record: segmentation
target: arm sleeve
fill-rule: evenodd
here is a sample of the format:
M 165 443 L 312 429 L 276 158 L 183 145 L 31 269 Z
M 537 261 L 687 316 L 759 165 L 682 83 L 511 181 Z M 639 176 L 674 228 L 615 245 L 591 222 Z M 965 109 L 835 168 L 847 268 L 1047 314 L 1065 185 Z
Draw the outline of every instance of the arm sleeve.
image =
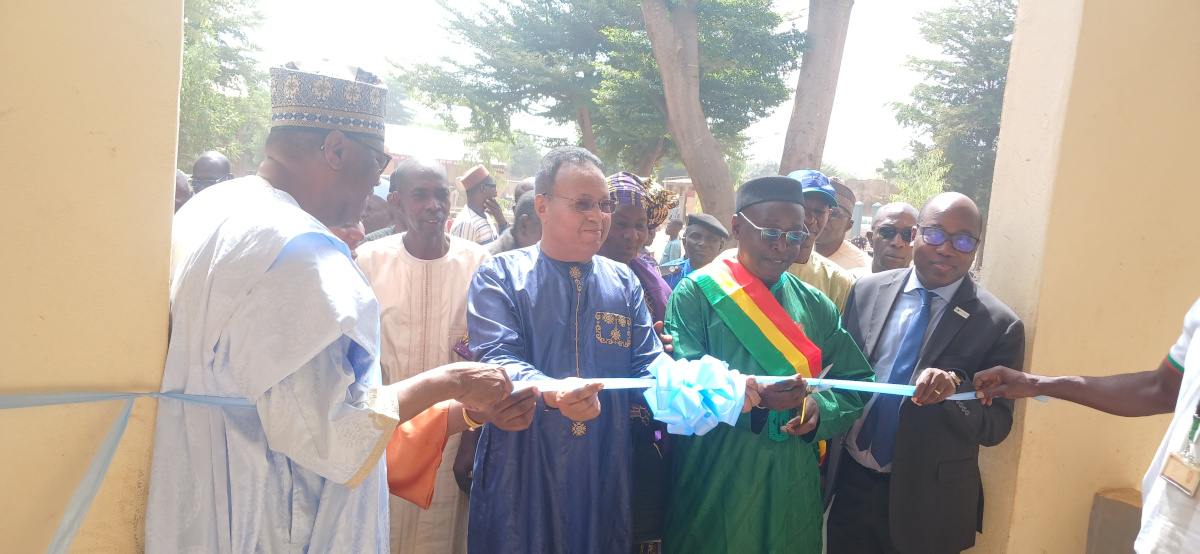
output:
M 310 361 L 262 394 L 256 401 L 256 407 L 270 448 L 285 455 L 293 461 L 323 477 L 351 488 L 357 487 L 377 465 L 388 441 L 399 422 L 397 399 L 391 394 L 380 394 L 381 390 L 356 382 L 348 350 L 362 347 L 343 336 L 319 353 Z
M 874 382 L 874 371 L 849 333 L 842 327 L 836 306 L 827 298 L 822 297 L 827 325 L 822 347 L 822 362 L 827 365 L 833 364 L 826 377 L 833 379 Z M 812 394 L 820 412 L 820 420 L 810 439 L 816 441 L 829 439 L 850 428 L 861 415 L 864 405 L 870 399 L 870 394 L 834 389 Z
M 493 259 L 484 263 L 473 277 L 469 293 L 467 318 L 470 346 L 476 361 L 504 366 L 513 380 L 544 380 L 549 378 L 526 361 L 525 342 L 520 331 L 520 320 L 513 300 Z
M 664 318 L 664 331 L 673 338 L 673 358 L 697 360 L 709 351 L 706 339 L 707 319 L 707 301 L 695 283 L 688 279 L 683 279 L 670 295 Z
M 448 438 L 446 433 L 449 414 L 450 401 L 445 401 L 430 408 L 396 427 L 387 445 L 387 479 L 390 492 L 428 511 L 432 501 L 437 473 Z
M 644 291 L 634 278 L 634 284 L 630 298 L 633 317 L 633 325 L 631 331 L 631 337 L 633 352 L 630 376 L 635 378 L 652 377 L 647 367 L 664 351 L 661 342 L 653 328 L 653 321 L 644 297 Z
M 1012 428 L 1014 403 L 1011 399 L 995 398 L 989 407 L 976 400 L 942 402 L 941 406 L 952 427 L 969 439 L 983 446 L 995 446 L 1006 438 Z M 1022 372 L 1025 349 L 1025 337 L 1023 323 L 1018 319 L 1009 324 L 1005 331 L 984 356 L 979 366 L 982 369 L 998 366 L 1005 366 Z M 971 379 L 974 375 L 970 375 L 958 388 L 958 392 L 968 392 L 974 390 Z
M 1185 316 L 1183 332 L 1177 342 L 1170 350 L 1166 358 L 1167 364 L 1180 373 L 1184 373 L 1185 367 L 1185 360 L 1187 352 L 1190 347 L 1190 342 L 1200 326 L 1200 301 L 1197 301 Z

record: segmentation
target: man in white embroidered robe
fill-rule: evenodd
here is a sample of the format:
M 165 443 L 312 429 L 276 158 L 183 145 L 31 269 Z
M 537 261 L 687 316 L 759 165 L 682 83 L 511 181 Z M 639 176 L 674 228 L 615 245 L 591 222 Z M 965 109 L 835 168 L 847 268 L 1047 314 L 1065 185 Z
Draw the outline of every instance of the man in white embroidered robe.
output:
M 501 370 L 470 363 L 440 369 L 399 384 L 381 388 L 377 363 L 379 307 L 366 280 L 351 260 L 348 248 L 326 229 L 357 218 L 383 167 L 383 89 L 374 75 L 358 70 L 350 80 L 302 72 L 290 67 L 271 69 L 273 126 L 259 174 L 209 188 L 204 197 L 189 203 L 174 220 L 170 277 L 171 327 L 162 391 L 249 400 L 253 407 L 222 407 L 163 399 L 159 401 L 146 526 L 147 552 L 385 552 L 388 544 L 387 493 L 382 452 L 397 425 L 439 401 L 455 398 L 470 406 L 485 406 L 504 398 L 511 385 Z M 337 124 L 304 117 L 305 108 L 345 114 Z M 351 106 L 327 102 L 349 97 L 351 88 L 367 101 Z
M 470 354 L 467 345 L 467 298 L 472 276 L 489 254 L 481 245 L 445 233 L 445 223 L 449 214 L 450 185 L 443 165 L 411 158 L 402 163 L 391 175 L 393 204 L 399 207 L 407 231 L 369 243 L 360 249 L 357 262 L 371 284 L 381 308 L 381 361 L 384 385 L 402 381 L 434 367 L 465 360 Z M 428 511 L 393 495 L 390 502 L 392 552 L 404 554 L 466 553 L 468 496 L 455 483 L 452 456 L 438 468 L 434 496 Z M 453 455 L 459 450 L 459 435 L 449 438 L 445 450 Z

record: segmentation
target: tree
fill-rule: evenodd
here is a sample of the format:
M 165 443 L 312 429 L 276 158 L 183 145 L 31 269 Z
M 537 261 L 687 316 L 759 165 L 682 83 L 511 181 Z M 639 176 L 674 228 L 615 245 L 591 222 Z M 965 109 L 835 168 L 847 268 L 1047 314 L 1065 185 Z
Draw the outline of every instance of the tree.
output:
M 804 41 L 803 33 L 795 29 L 779 30 L 783 20 L 773 9 L 771 1 L 721 0 L 703 0 L 697 3 L 697 37 L 700 103 L 710 129 L 731 163 L 741 165 L 740 156 L 746 141 L 743 131 L 787 99 L 789 90 L 782 77 L 798 67 L 798 57 Z M 639 174 L 648 175 L 658 160 L 664 157 L 679 158 L 679 152 L 668 130 L 669 105 L 655 53 L 648 35 L 643 17 L 637 24 L 606 30 L 612 48 L 604 61 L 601 85 L 597 94 L 598 120 L 596 135 L 602 158 L 618 160 L 623 167 L 638 167 Z M 740 171 L 733 169 L 735 180 Z
M 472 64 L 443 58 L 441 65 L 419 64 L 406 74 L 406 81 L 412 85 L 418 99 L 428 104 L 446 108 L 442 113 L 447 126 L 453 130 L 458 126 L 450 111 L 457 106 L 469 109 L 471 131 L 483 140 L 510 140 L 510 118 L 515 113 L 522 112 L 544 117 L 560 124 L 573 122 L 578 125 L 584 146 L 594 152 L 596 148 L 592 128 L 592 112 L 595 107 L 594 97 L 601 78 L 598 63 L 608 48 L 603 30 L 623 23 L 620 12 L 613 8 L 622 4 L 612 0 L 499 0 L 470 15 L 452 8 L 446 0 L 439 1 L 452 16 L 448 31 L 474 50 L 476 59 Z
M 774 90 L 779 96 L 773 107 L 787 98 L 781 75 L 753 71 L 751 61 L 779 49 L 780 39 L 797 53 L 803 38 L 798 31 L 783 35 L 768 32 L 751 33 L 752 25 L 761 24 L 774 15 L 776 27 L 780 21 L 766 0 L 673 0 L 670 4 L 665 0 L 643 0 L 641 4 L 644 24 L 661 80 L 667 127 L 705 211 L 723 221 L 732 219 L 734 185 L 726 150 L 713 132 L 719 120 L 708 107 L 751 111 L 739 103 L 716 102 L 706 106 L 702 98 L 709 90 L 721 90 L 724 78 L 735 83 L 745 80 L 769 92 L 776 83 Z M 723 43 L 738 48 L 725 50 L 709 47 L 701 51 L 701 36 L 719 36 L 724 34 L 721 29 L 708 25 L 700 26 L 701 14 L 722 13 L 724 21 L 749 23 L 741 29 L 746 35 L 728 35 L 735 39 Z M 703 71 L 705 67 L 715 69 L 720 78 L 707 78 L 713 71 Z M 794 56 L 784 67 L 790 71 L 796 64 Z M 723 44 L 718 40 L 705 40 L 704 44 Z M 742 163 L 739 146 L 737 161 Z
M 450 29 L 477 53 L 473 64 L 444 60 L 440 66 L 416 65 L 407 75 L 417 97 L 428 104 L 443 107 L 444 117 L 452 120 L 451 107 L 469 109 L 471 131 L 490 141 L 509 136 L 511 115 L 522 111 L 561 123 L 576 122 L 582 144 L 612 166 L 626 168 L 649 177 L 664 158 L 678 158 L 675 136 L 668 132 L 669 104 L 641 12 L 636 3 L 623 0 L 506 0 L 477 14 L 455 13 Z M 782 22 L 767 0 L 704 0 L 700 5 L 699 57 L 703 108 L 723 154 L 742 151 L 744 129 L 787 99 L 788 89 L 781 76 L 795 69 L 803 34 L 795 29 L 776 31 Z
M 407 106 L 406 102 L 410 100 L 406 85 L 401 79 L 394 75 L 390 75 L 387 80 L 388 89 L 385 120 L 386 123 L 398 125 L 409 125 L 415 120 L 415 112 Z
M 938 148 L 914 153 L 914 156 L 899 162 L 888 160 L 880 171 L 882 177 L 892 182 L 900 192 L 891 195 L 890 202 L 905 202 L 920 209 L 927 200 L 946 190 L 947 184 L 944 179 L 951 167 L 945 164 L 945 157 Z
M 193 161 L 204 151 L 218 150 L 235 162 L 244 156 L 259 157 L 269 126 L 270 99 L 265 76 L 252 56 L 259 48 L 248 40 L 248 32 L 260 25 L 262 17 L 253 0 L 186 0 L 184 10 L 184 36 L 177 166 L 189 172 Z
M 922 143 L 914 151 L 914 156 L 920 155 L 922 150 L 934 148 L 942 152 L 951 167 L 944 177 L 950 189 L 971 196 L 984 211 L 990 198 L 1003 98 L 1016 9 L 1016 0 L 958 0 L 955 5 L 936 12 L 927 12 L 918 17 L 922 35 L 930 42 L 940 47 L 945 58 L 931 59 L 910 59 L 908 66 L 924 74 L 926 80 L 912 89 L 912 103 L 894 105 L 899 123 L 928 134 L 933 145 Z
M 853 0 L 810 0 L 806 48 L 796 89 L 796 95 L 780 164 L 780 173 L 784 174 L 799 169 L 821 167 L 822 160 L 848 28 Z

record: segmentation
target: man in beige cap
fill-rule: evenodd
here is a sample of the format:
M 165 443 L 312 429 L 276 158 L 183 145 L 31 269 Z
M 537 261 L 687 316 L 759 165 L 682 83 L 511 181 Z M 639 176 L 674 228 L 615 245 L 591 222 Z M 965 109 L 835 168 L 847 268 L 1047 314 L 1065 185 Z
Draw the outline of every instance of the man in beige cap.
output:
M 867 254 L 846 240 L 846 234 L 854 226 L 851 214 L 856 202 L 855 195 L 840 178 L 830 176 L 829 180 L 835 192 L 837 205 L 832 207 L 828 224 L 816 239 L 815 251 L 857 277 L 870 272 L 872 260 Z
M 367 198 L 391 158 L 383 150 L 386 87 L 373 74 L 345 66 L 320 73 L 290 65 L 271 69 L 272 121 L 259 174 L 214 185 L 182 207 L 173 221 L 170 278 L 170 335 L 161 391 L 211 397 L 204 403 L 165 398 L 158 401 L 144 545 L 147 552 L 387 552 L 389 539 L 384 449 L 397 426 L 442 401 L 456 398 L 461 403 L 445 410 L 459 415 L 470 405 L 485 411 L 469 415 L 476 422 L 490 419 L 485 408 L 510 399 L 511 382 L 500 366 L 466 363 L 444 366 L 384 387 L 378 366 L 380 309 L 368 283 L 351 258 L 351 251 L 328 229 L 358 221 Z M 461 431 L 450 416 L 433 433 Z
M 459 192 L 466 196 L 466 204 L 455 219 L 450 231 L 452 235 L 483 245 L 489 244 L 498 238 L 508 225 L 504 214 L 497 201 L 497 184 L 483 165 L 477 165 L 469 170 L 456 181 Z M 487 217 L 491 215 L 491 222 Z

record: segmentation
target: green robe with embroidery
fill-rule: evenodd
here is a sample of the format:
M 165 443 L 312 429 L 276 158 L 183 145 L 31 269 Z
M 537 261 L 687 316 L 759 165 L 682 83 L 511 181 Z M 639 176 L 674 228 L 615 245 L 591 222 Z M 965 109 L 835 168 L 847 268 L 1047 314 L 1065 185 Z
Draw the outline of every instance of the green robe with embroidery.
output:
M 817 429 L 804 437 L 789 436 L 779 443 L 769 437 L 767 423 L 758 435 L 751 431 L 751 414 L 742 414 L 736 426 L 720 425 L 703 436 L 675 437 L 673 487 L 663 546 L 666 553 L 821 553 L 823 507 L 820 487 L 818 441 L 829 439 L 853 425 L 870 395 L 832 390 L 813 394 L 821 415 Z M 795 374 L 792 368 L 762 368 L 716 313 L 697 284 L 690 277 L 683 280 L 670 296 L 665 319 L 665 330 L 674 337 L 674 357 L 695 360 L 706 354 L 721 359 L 744 374 L 767 375 Z M 786 272 L 769 290 L 790 316 L 801 325 L 806 336 L 822 351 L 822 368 L 832 363 L 827 379 L 874 381 L 873 370 L 841 323 L 837 308 L 825 295 Z M 796 416 L 797 409 L 779 416 Z

